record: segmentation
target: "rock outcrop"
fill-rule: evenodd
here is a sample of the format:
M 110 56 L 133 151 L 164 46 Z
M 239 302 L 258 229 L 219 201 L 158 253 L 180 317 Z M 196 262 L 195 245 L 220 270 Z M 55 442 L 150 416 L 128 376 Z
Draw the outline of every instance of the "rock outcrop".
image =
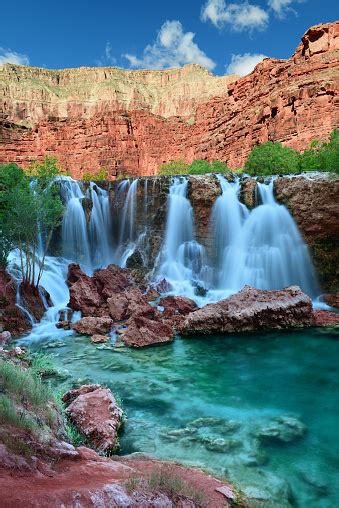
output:
M 339 291 L 339 247 L 338 243 L 339 231 L 339 208 L 338 204 L 339 188 L 339 178 L 335 175 L 322 173 L 317 175 L 305 175 L 277 178 L 274 183 L 274 190 L 277 200 L 288 207 L 302 234 L 304 239 L 309 246 L 322 289 L 330 293 L 335 293 Z
M 92 447 L 105 453 L 111 453 L 116 451 L 119 447 L 118 433 L 122 423 L 123 412 L 118 406 L 114 397 L 110 390 L 99 385 L 84 385 L 79 388 L 71 390 L 63 395 L 63 400 L 68 406 L 66 410 L 66 414 Z
M 16 306 L 16 299 L 17 285 L 14 279 L 2 269 L 0 269 L 0 332 L 9 332 L 15 336 L 27 332 L 31 327 L 31 323 L 23 311 Z
M 246 285 L 239 293 L 213 304 L 209 304 L 191 313 L 187 316 L 180 329 L 181 333 L 185 335 L 198 334 L 210 334 L 243 332 L 260 330 L 281 329 L 295 327 L 306 327 L 314 324 L 314 320 L 311 299 L 301 291 L 297 285 L 281 290 L 272 291 L 256 289 Z
M 77 178 L 87 171 L 96 171 L 101 167 L 107 168 L 111 178 L 120 172 L 138 175 L 151 175 L 165 161 L 182 159 L 189 162 L 196 158 L 224 160 L 232 167 L 242 166 L 252 146 L 268 140 L 280 141 L 299 150 L 305 149 L 313 138 L 328 138 L 336 124 L 335 111 L 337 84 L 335 74 L 338 64 L 339 22 L 312 26 L 304 35 L 294 55 L 288 60 L 264 59 L 248 76 L 238 79 L 234 76 L 216 77 L 197 65 L 161 71 L 129 71 L 116 68 L 85 68 L 60 70 L 50 70 L 6 64 L 0 67 L 0 162 L 11 161 L 26 165 L 34 158 L 42 158 L 46 153 L 57 156 L 62 164 Z

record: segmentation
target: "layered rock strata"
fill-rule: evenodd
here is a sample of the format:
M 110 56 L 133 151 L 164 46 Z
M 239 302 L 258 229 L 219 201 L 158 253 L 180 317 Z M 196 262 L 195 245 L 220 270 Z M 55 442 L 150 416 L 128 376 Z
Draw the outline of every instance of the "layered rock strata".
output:
M 110 177 L 114 178 L 118 172 L 140 175 L 153 175 L 161 163 L 171 160 L 181 159 L 190 162 L 196 158 L 224 160 L 232 167 L 242 166 L 252 146 L 268 140 L 279 141 L 298 150 L 304 150 L 313 138 L 327 138 L 337 123 L 335 111 L 338 89 L 336 75 L 338 67 L 339 22 L 316 25 L 306 31 L 294 55 L 288 60 L 266 59 L 258 65 L 252 73 L 238 80 L 234 76 L 216 77 L 197 65 L 162 71 L 130 71 L 114 68 L 52 70 L 29 68 L 7 64 L 0 67 L 0 162 L 13 161 L 26 166 L 32 158 L 41 158 L 47 154 L 57 156 L 62 164 L 77 178 L 87 171 L 95 171 L 102 167 L 108 168 Z

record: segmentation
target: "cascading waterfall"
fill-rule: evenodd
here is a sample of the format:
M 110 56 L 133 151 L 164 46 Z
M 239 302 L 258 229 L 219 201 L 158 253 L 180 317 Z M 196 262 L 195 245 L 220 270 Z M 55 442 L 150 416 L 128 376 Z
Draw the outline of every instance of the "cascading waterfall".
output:
M 195 240 L 193 210 L 187 196 L 188 179 L 184 178 L 176 177 L 171 184 L 168 197 L 168 206 L 167 219 L 164 243 L 159 256 L 159 267 L 156 271 L 158 277 L 165 278 L 171 285 L 174 293 L 194 297 L 194 285 L 201 284 L 200 275 L 205 264 L 205 249 Z
M 173 177 L 169 190 L 164 240 L 156 260 L 152 276 L 157 280 L 164 278 L 171 284 L 171 294 L 187 296 L 196 300 L 199 305 L 225 298 L 238 291 L 246 284 L 263 289 L 277 289 L 296 284 L 314 299 L 320 292 L 310 256 L 293 219 L 286 207 L 276 202 L 273 191 L 273 179 L 269 184 L 257 183 L 260 205 L 250 211 L 239 199 L 240 179 L 228 183 L 224 176 L 218 177 L 222 193 L 217 199 L 213 207 L 211 217 L 211 231 L 214 244 L 209 258 L 203 246 L 196 241 L 193 209 L 187 196 L 188 179 L 184 177 Z M 47 255 L 41 284 L 50 294 L 54 306 L 48 309 L 41 323 L 35 325 L 29 338 L 39 339 L 53 333 L 57 336 L 72 333 L 54 328 L 61 310 L 67 306 L 69 294 L 65 281 L 69 262 L 78 262 L 89 275 L 97 268 L 104 267 L 113 262 L 124 267 L 129 256 L 137 249 L 147 259 L 150 233 L 149 212 L 156 202 L 155 197 L 161 189 L 161 181 L 154 177 L 151 187 L 146 179 L 139 188 L 140 180 L 123 180 L 117 188 L 113 222 L 108 192 L 91 182 L 85 192 L 83 184 L 66 177 L 58 178 L 61 195 L 65 208 L 61 231 L 61 244 L 62 257 Z M 18 254 L 14 250 L 10 257 L 10 270 L 19 281 Z M 39 245 L 43 246 L 43 239 L 41 234 Z M 141 201 L 137 198 L 142 192 Z
M 273 180 L 268 184 L 257 183 L 261 204 L 250 212 L 238 201 L 239 181 L 226 185 L 223 177 L 219 177 L 222 183 L 222 195 L 217 201 L 214 208 L 216 249 L 219 266 L 217 287 L 227 294 L 231 294 L 238 291 L 246 284 L 262 289 L 280 289 L 295 284 L 299 285 L 306 293 L 313 297 L 320 293 L 307 246 L 303 241 L 295 223 L 292 217 L 285 206 L 278 204 L 274 198 L 273 189 Z

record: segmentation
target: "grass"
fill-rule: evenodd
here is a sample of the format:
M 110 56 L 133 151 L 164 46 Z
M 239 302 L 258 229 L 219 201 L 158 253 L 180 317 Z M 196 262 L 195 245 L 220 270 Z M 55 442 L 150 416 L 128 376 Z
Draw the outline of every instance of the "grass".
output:
M 165 465 L 160 468 L 154 469 L 151 474 L 148 480 L 149 487 L 152 491 L 159 490 L 163 491 L 171 495 L 180 495 L 191 499 L 200 506 L 205 505 L 207 500 L 203 491 L 196 488 L 181 479 L 181 478 L 174 470 L 173 465 Z
M 5 395 L 0 395 L 0 425 L 11 425 L 24 430 L 33 430 L 37 427 L 35 423 L 29 415 L 23 410 L 18 410 L 13 401 L 9 397 Z
M 47 403 L 51 397 L 50 389 L 41 383 L 41 378 L 32 370 L 26 369 L 26 370 L 6 361 L 0 360 L 0 385 L 5 392 L 9 392 L 14 399 L 22 402 L 26 402 L 38 407 Z

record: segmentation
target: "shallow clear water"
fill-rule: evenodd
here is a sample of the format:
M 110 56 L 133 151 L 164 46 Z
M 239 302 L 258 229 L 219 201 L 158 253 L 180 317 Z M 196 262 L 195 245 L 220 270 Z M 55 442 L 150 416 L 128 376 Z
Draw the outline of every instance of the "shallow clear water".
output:
M 105 384 L 120 396 L 128 420 L 121 441 L 121 453 L 140 451 L 160 457 L 199 465 L 222 477 L 231 478 L 252 497 L 266 501 L 259 506 L 287 507 L 291 506 L 328 508 L 337 506 L 339 489 L 336 485 L 336 473 L 339 469 L 338 436 L 339 380 L 338 372 L 339 342 L 335 331 L 317 329 L 308 331 L 256 334 L 176 340 L 173 344 L 138 350 L 123 348 L 115 349 L 110 345 L 94 346 L 84 337 L 69 336 L 65 338 L 30 344 L 31 349 L 52 353 L 56 364 L 60 369 L 61 376 L 53 381 L 64 389 L 75 383 L 93 382 Z M 258 431 L 283 415 L 294 416 L 307 426 L 306 435 L 289 443 L 265 444 L 256 438 Z M 193 422 L 198 418 L 214 418 Z

